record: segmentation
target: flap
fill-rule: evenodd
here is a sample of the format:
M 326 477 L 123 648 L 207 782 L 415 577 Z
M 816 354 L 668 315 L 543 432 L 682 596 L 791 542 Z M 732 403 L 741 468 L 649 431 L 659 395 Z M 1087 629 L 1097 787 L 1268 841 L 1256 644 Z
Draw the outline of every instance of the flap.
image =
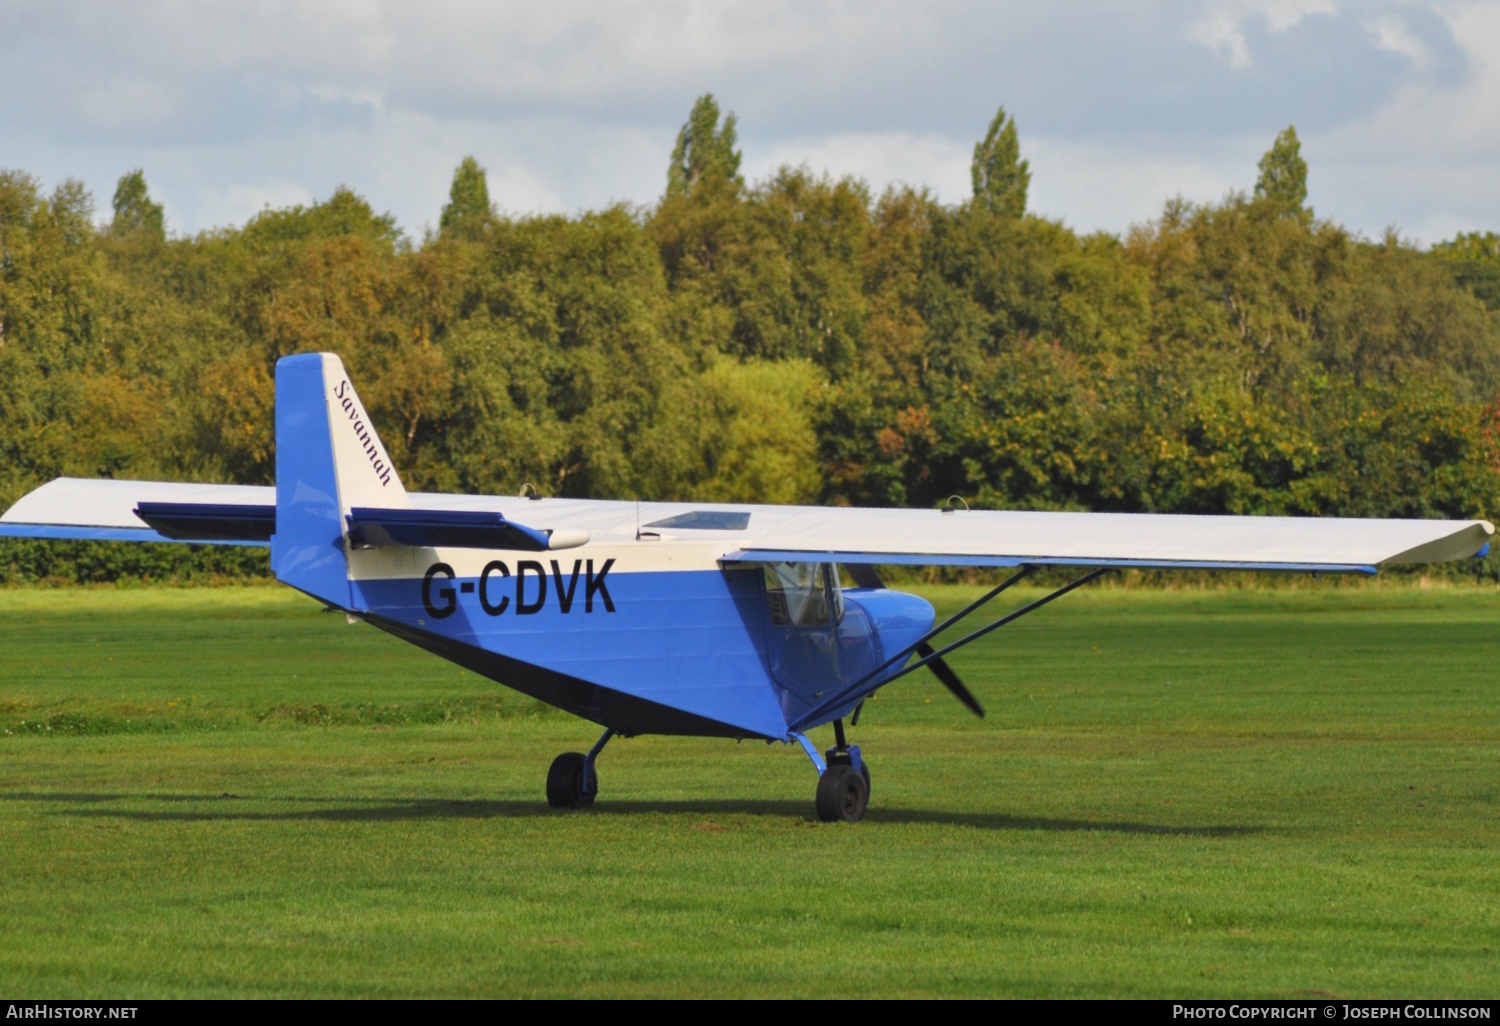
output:
M 588 539 L 586 534 L 580 541 L 572 536 L 583 532 L 568 532 L 554 541 L 553 533 L 534 529 L 507 520 L 502 514 L 495 512 L 440 510 L 411 510 L 357 507 L 348 516 L 350 541 L 357 547 L 382 547 L 397 546 L 431 548 L 449 547 L 540 552 L 580 544 Z
M 136 516 L 166 538 L 177 541 L 227 541 L 268 542 L 276 530 L 276 506 L 266 505 L 146 502 L 142 501 L 133 509 Z

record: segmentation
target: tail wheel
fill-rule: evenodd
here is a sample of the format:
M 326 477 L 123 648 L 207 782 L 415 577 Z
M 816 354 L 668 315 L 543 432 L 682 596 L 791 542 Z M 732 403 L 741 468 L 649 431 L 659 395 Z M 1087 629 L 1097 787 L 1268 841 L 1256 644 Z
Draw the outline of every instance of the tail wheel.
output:
M 819 780 L 816 795 L 816 809 L 819 820 L 826 822 L 857 822 L 864 816 L 868 802 L 869 790 L 864 774 L 850 766 L 836 764 L 828 767 Z
M 567 752 L 558 756 L 552 763 L 547 776 L 546 793 L 549 806 L 553 808 L 580 808 L 592 805 L 598 790 L 597 767 L 592 775 L 590 791 L 585 792 L 583 786 L 583 771 L 586 757 L 581 753 Z

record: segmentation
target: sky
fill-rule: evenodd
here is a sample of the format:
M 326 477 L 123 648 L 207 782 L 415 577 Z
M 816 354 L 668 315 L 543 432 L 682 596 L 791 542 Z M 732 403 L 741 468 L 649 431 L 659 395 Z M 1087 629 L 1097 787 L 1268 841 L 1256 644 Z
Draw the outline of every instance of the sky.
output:
M 738 118 L 744 173 L 752 182 L 787 164 L 866 179 L 874 191 L 907 182 L 954 204 L 968 197 L 971 151 L 1000 104 L 1015 117 L 1032 176 L 1030 209 L 1084 231 L 1122 232 L 1155 216 L 1171 196 L 1206 202 L 1254 185 L 1257 161 L 1283 127 L 1296 125 L 1309 166 L 1309 201 L 1316 213 L 1372 238 L 1391 228 L 1421 244 L 1500 224 L 1500 2 L 1406 0 L 1147 0 L 1118 2 L 670 0 L 522 3 L 488 0 L 251 2 L 0 0 L 0 167 L 32 173 L 49 189 L 68 176 L 82 179 L 106 213 L 118 177 L 139 166 L 177 235 L 242 223 L 264 207 L 313 202 L 346 183 L 417 238 L 437 222 L 457 162 L 471 154 L 487 169 L 492 200 L 506 213 L 579 212 L 617 202 L 650 205 L 662 195 L 671 146 L 696 97 L 709 91 Z

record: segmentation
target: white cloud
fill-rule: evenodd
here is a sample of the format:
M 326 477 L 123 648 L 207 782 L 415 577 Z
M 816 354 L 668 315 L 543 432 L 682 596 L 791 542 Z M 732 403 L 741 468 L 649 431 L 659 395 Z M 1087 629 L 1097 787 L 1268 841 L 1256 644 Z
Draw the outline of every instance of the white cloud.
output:
M 1415 65 L 1422 66 L 1427 64 L 1429 57 L 1428 48 L 1421 39 L 1409 30 L 1402 19 L 1393 15 L 1387 15 L 1374 20 L 1367 26 L 1377 48 L 1406 57 Z
M 1189 30 L 1189 38 L 1226 58 L 1233 68 L 1240 70 L 1250 67 L 1252 60 L 1247 41 L 1238 18 L 1227 10 L 1220 9 L 1209 12 Z
M 1231 67 L 1243 71 L 1254 63 L 1245 32 L 1246 23 L 1255 18 L 1263 20 L 1272 33 L 1283 33 L 1297 26 L 1307 17 L 1318 14 L 1330 15 L 1337 14 L 1332 0 L 1217 0 L 1189 30 L 1189 39 L 1215 52 L 1228 61 Z
M 1467 74 L 1452 81 L 1428 76 L 1411 81 L 1374 113 L 1310 137 L 1305 141 L 1314 180 L 1327 184 L 1319 211 L 1373 234 L 1387 225 L 1396 225 L 1406 234 L 1428 244 L 1463 230 L 1500 228 L 1500 199 L 1494 187 L 1494 167 L 1500 163 L 1500 7 L 1470 2 L 1440 9 L 1453 41 L 1465 52 Z
M 1425 77 L 1409 82 L 1387 103 L 1367 117 L 1347 123 L 1328 133 L 1328 139 L 1349 157 L 1403 166 L 1420 163 L 1439 168 L 1470 161 L 1500 159 L 1500 7 L 1480 3 L 1446 9 L 1446 20 L 1454 41 L 1466 52 L 1469 73 L 1454 83 Z
M 191 5 L 159 0 L 126 6 L 22 5 L 50 42 L 102 57 L 91 76 L 114 85 L 126 73 L 170 80 L 266 73 L 279 82 L 379 103 L 401 102 L 436 113 L 439 98 L 465 106 L 594 111 L 610 109 L 618 98 L 656 92 L 697 94 L 706 83 L 753 74 L 775 85 L 829 78 L 913 48 L 936 34 L 935 18 L 921 7 L 884 0 L 809 5 L 779 0 L 668 0 L 652 3 L 535 3 L 432 0 L 421 4 L 365 2 L 303 4 Z
M 1308 17 L 1314 15 L 1336 15 L 1336 8 L 1332 0 L 1246 0 L 1240 6 L 1258 14 L 1265 19 L 1272 32 L 1281 33 L 1295 27 Z
M 792 0 L 655 0 L 580 2 L 334 0 L 312 5 L 280 0 L 232 5 L 146 0 L 127 6 L 8 0 L 0 50 L 0 91 L 18 101 L 0 105 L 1 161 L 55 180 L 77 174 L 106 199 L 121 172 L 140 166 L 180 232 L 241 220 L 265 203 L 302 202 L 348 183 L 415 236 L 438 218 L 455 164 L 470 153 L 489 169 L 492 196 L 509 212 L 577 211 L 619 200 L 650 204 L 661 194 L 671 143 L 695 96 L 710 90 L 739 117 L 746 173 L 756 179 L 784 162 L 867 179 L 876 192 L 894 181 L 930 187 L 946 203 L 967 197 L 969 153 L 999 102 L 1016 115 L 1033 172 L 1032 207 L 1083 229 L 1118 229 L 1157 212 L 1168 195 L 1208 200 L 1254 181 L 1254 161 L 1279 129 L 1293 122 L 1303 137 L 1317 209 L 1371 233 L 1390 221 L 1412 226 L 1496 224 L 1500 201 L 1483 181 L 1500 158 L 1500 27 L 1495 5 L 1429 0 L 1367 0 L 1358 7 L 1321 0 L 1136 0 L 1122 6 L 1063 0 L 1048 5 L 960 0 L 799 3 Z

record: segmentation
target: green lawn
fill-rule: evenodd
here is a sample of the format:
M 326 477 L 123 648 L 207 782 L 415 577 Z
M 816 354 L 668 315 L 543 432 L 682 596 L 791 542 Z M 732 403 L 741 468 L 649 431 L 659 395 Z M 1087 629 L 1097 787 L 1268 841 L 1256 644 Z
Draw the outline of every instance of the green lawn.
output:
M 597 731 L 281 590 L 260 587 L 227 590 L 0 590 L 0 995 L 29 997 L 550 995 L 1493 996 L 1500 988 L 1500 696 L 1495 683 L 1500 592 L 1470 588 L 1319 588 L 1295 591 L 1080 591 L 953 658 L 990 713 L 976 721 L 939 687 L 908 678 L 871 703 L 856 734 L 874 770 L 870 815 L 857 826 L 813 821 L 813 771 L 797 747 L 648 737 L 613 743 L 600 761 L 603 795 L 591 813 L 551 813 L 541 795 L 546 767 L 557 751 L 587 748 Z M 954 608 L 976 589 L 929 591 L 941 608 Z

